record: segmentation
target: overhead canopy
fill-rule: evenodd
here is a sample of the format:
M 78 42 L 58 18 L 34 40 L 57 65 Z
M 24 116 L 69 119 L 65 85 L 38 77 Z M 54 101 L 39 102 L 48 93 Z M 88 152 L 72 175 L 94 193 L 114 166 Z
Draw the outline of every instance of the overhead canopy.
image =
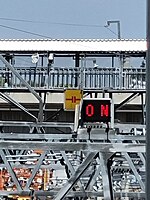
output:
M 114 39 L 1 39 L 0 42 L 0 53 L 11 52 L 19 53 L 24 52 L 24 53 L 31 52 L 37 52 L 42 53 L 46 52 L 63 53 L 72 53 L 76 52 L 83 53 L 94 53 L 110 54 L 119 52 L 123 52 L 131 54 L 138 54 L 145 53 L 147 48 L 146 44 L 146 40 L 138 39 L 120 39 L 122 40 Z

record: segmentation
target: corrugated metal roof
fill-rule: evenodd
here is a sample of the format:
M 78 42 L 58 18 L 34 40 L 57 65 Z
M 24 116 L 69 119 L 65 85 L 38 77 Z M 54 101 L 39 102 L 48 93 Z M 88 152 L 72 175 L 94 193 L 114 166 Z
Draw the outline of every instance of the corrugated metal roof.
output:
M 147 40 L 141 39 L 120 39 L 122 40 L 116 39 L 0 39 L 0 50 L 1 52 L 6 51 L 38 51 L 36 52 L 45 51 L 53 51 L 58 52 L 56 51 L 69 52 L 74 51 L 85 52 L 114 52 L 122 51 L 127 52 L 145 52 L 147 48 L 146 41 Z

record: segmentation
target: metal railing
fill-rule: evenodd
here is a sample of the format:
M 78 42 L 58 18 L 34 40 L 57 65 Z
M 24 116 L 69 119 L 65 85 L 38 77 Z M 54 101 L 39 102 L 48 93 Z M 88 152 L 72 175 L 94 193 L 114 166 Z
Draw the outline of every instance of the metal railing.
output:
M 85 89 L 103 89 L 107 88 L 116 89 L 145 89 L 146 85 L 146 68 L 122 68 L 124 69 L 116 68 L 75 68 L 71 67 L 61 68 L 60 67 L 46 68 L 39 67 L 35 68 L 29 68 L 17 67 L 15 68 L 18 72 L 32 87 L 37 88 L 44 88 L 48 89 L 52 88 L 79 88 L 83 87 Z M 5 87 L 7 82 L 8 87 L 13 88 L 20 88 L 25 87 L 23 83 L 21 83 L 13 73 L 5 68 L 0 68 L 0 87 Z

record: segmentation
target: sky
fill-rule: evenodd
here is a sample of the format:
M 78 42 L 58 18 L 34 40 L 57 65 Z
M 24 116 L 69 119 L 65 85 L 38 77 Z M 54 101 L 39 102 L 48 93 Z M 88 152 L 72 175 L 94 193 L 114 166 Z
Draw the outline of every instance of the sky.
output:
M 121 25 L 120 30 L 121 34 L 121 38 L 126 39 L 146 39 L 146 0 L 75 0 L 23 0 L 0 0 L 1 5 L 0 14 L 0 39 L 36 39 L 40 38 L 63 39 L 75 39 L 79 38 L 98 39 L 116 39 L 118 35 L 117 23 L 111 23 L 109 27 L 105 27 L 108 20 L 114 21 L 119 20 Z

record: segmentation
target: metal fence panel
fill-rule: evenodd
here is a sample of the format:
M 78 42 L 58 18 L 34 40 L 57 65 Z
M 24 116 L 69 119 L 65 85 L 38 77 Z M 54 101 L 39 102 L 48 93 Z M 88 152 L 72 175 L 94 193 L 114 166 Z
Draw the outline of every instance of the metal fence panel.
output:
M 85 89 L 104 89 L 108 88 L 115 89 L 145 89 L 146 85 L 146 68 L 122 68 L 124 69 L 116 68 L 105 68 L 107 67 L 99 68 L 78 68 L 68 67 L 64 68 L 56 67 L 50 68 L 44 67 L 46 68 L 39 67 L 29 68 L 18 67 L 15 68 L 18 72 L 32 87 L 39 88 L 75 88 L 79 88 L 83 87 Z M 10 71 L 1 67 L 0 72 L 0 87 L 4 87 L 4 84 L 6 80 L 9 88 L 10 87 L 20 88 L 25 87 Z

